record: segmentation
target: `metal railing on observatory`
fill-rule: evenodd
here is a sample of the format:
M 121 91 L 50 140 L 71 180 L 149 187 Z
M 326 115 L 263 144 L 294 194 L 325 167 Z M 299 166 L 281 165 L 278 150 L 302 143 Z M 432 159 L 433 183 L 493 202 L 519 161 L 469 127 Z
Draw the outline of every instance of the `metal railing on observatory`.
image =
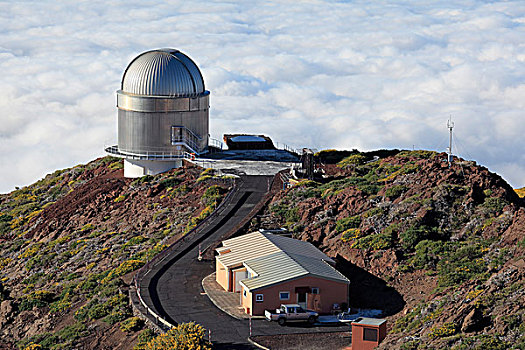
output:
M 116 145 L 106 146 L 105 151 L 110 154 L 117 157 L 133 159 L 138 160 L 173 160 L 185 158 L 185 153 L 187 153 L 187 149 L 176 150 L 168 152 L 169 151 L 162 150 L 163 148 L 156 149 L 152 147 L 147 149 L 142 149 L 130 151 L 122 150 Z
M 194 153 L 199 154 L 196 150 L 200 149 L 202 142 L 202 138 L 197 135 L 190 130 L 183 126 L 172 126 L 171 131 L 171 144 L 175 146 L 184 146 L 190 150 Z

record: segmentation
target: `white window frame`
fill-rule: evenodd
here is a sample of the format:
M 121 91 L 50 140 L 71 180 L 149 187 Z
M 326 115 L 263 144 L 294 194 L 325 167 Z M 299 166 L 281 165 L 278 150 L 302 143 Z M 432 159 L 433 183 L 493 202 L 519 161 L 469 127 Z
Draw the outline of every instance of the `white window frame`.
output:
M 243 294 L 245 298 L 247 296 L 247 292 L 246 289 L 243 288 Z
M 264 300 L 264 294 L 256 294 L 255 297 L 255 301 L 258 302 L 263 302 Z
M 311 289 L 311 293 L 314 294 L 319 294 L 319 288 L 317 287 L 312 287 Z
M 279 294 L 279 299 L 282 300 L 290 300 L 290 292 L 288 291 L 280 291 Z M 283 294 L 284 294 L 285 293 L 289 296 L 286 298 L 284 298 L 280 295 Z

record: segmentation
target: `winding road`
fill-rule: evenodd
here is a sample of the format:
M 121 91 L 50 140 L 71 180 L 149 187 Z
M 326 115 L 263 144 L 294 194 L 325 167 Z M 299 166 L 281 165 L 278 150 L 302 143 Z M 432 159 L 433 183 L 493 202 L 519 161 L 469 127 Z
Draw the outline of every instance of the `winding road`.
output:
M 248 320 L 239 320 L 232 317 L 215 307 L 203 292 L 201 283 L 203 278 L 215 271 L 214 261 L 198 261 L 199 245 L 207 247 L 218 241 L 240 223 L 264 197 L 267 192 L 272 180 L 272 176 L 242 176 L 234 192 L 217 215 L 209 219 L 203 228 L 194 232 L 162 261 L 150 270 L 139 282 L 142 297 L 145 303 L 159 315 L 172 324 L 194 321 L 210 331 L 214 347 L 220 349 L 255 349 L 247 340 L 249 334 Z M 252 319 L 252 325 L 253 335 L 264 335 L 315 332 L 322 331 L 317 327 L 282 327 L 262 319 Z
M 248 323 L 233 318 L 216 308 L 202 292 L 201 282 L 203 278 L 214 271 L 214 265 L 211 261 L 197 261 L 199 246 L 206 247 L 218 241 L 247 216 L 257 203 L 263 200 L 273 176 L 242 176 L 238 182 L 236 191 L 219 214 L 208 221 L 206 226 L 197 232 L 194 239 L 181 246 L 167 257 L 164 262 L 153 268 L 140 282 L 141 294 L 144 301 L 158 314 L 172 324 L 194 321 L 211 331 L 213 342 L 222 344 L 224 348 L 248 349 L 253 347 L 247 342 L 248 332 Z

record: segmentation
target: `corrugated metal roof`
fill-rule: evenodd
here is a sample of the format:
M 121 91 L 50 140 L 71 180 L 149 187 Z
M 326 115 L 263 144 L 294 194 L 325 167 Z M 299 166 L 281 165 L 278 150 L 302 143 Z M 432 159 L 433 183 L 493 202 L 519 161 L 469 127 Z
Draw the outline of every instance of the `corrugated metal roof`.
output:
M 258 232 L 251 233 L 223 241 L 223 247 L 232 249 L 231 251 L 217 257 L 217 258 L 224 266 L 229 267 L 237 266 L 243 264 L 243 262 L 249 259 L 266 255 L 279 251 L 280 249 L 262 234 Z
M 230 252 L 215 257 L 224 265 L 229 268 L 244 265 L 256 273 L 256 277 L 241 281 L 250 291 L 303 276 L 309 275 L 349 283 L 348 279 L 329 264 L 335 262 L 310 243 L 290 238 L 263 232 L 255 232 L 223 241 L 223 247 L 217 248 L 218 253 L 229 248 Z
M 258 276 L 247 279 L 241 281 L 242 284 L 251 291 L 289 280 L 309 275 L 327 279 L 349 283 L 348 279 L 325 261 L 307 256 L 295 254 L 290 254 L 283 251 L 280 251 L 275 253 L 245 261 L 244 265 L 248 267 L 255 272 Z
M 223 241 L 223 248 L 230 248 L 232 251 L 216 258 L 225 266 L 230 267 L 240 265 L 247 260 L 281 251 L 291 254 L 299 254 L 318 259 L 322 259 L 334 264 L 334 261 L 319 250 L 309 242 L 302 241 L 269 233 L 255 232 L 248 234 L 233 238 Z
M 331 263 L 335 263 L 333 259 L 330 258 L 313 245 L 311 243 L 303 241 L 282 236 L 276 235 L 269 233 L 262 233 L 268 239 L 278 247 L 287 253 L 292 254 L 298 254 L 309 257 L 320 259 L 322 259 Z
M 121 89 L 125 92 L 134 94 L 152 96 L 167 96 L 172 97 L 193 96 L 205 92 L 203 77 L 195 63 L 189 57 L 177 50 L 171 49 L 159 49 L 142 53 L 133 60 L 128 66 L 123 76 Z
M 363 318 L 359 318 L 355 321 L 351 323 L 354 324 L 372 325 L 379 326 L 387 321 L 385 320 L 387 319 L 381 319 L 371 318 L 361 317 Z

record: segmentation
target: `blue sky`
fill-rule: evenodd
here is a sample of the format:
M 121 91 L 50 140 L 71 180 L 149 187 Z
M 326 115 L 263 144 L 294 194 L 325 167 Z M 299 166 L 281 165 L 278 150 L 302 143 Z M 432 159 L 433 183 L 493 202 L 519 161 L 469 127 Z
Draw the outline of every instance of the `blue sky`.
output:
M 31 183 L 55 170 L 86 162 L 102 155 L 105 143 L 116 143 L 115 93 L 127 63 L 142 51 L 163 47 L 173 47 L 185 52 L 202 68 L 207 89 L 211 91 L 210 130 L 213 137 L 221 138 L 224 133 L 242 132 L 267 134 L 277 141 L 300 147 L 373 150 L 379 148 L 410 148 L 444 151 L 448 140 L 446 122 L 449 116 L 454 117 L 459 156 L 474 160 L 501 175 L 516 188 L 525 184 L 525 1 L 395 1 L 383 2 L 277 1 L 199 2 L 177 1 L 44 1 L 0 2 L 0 163 L 0 193 Z

